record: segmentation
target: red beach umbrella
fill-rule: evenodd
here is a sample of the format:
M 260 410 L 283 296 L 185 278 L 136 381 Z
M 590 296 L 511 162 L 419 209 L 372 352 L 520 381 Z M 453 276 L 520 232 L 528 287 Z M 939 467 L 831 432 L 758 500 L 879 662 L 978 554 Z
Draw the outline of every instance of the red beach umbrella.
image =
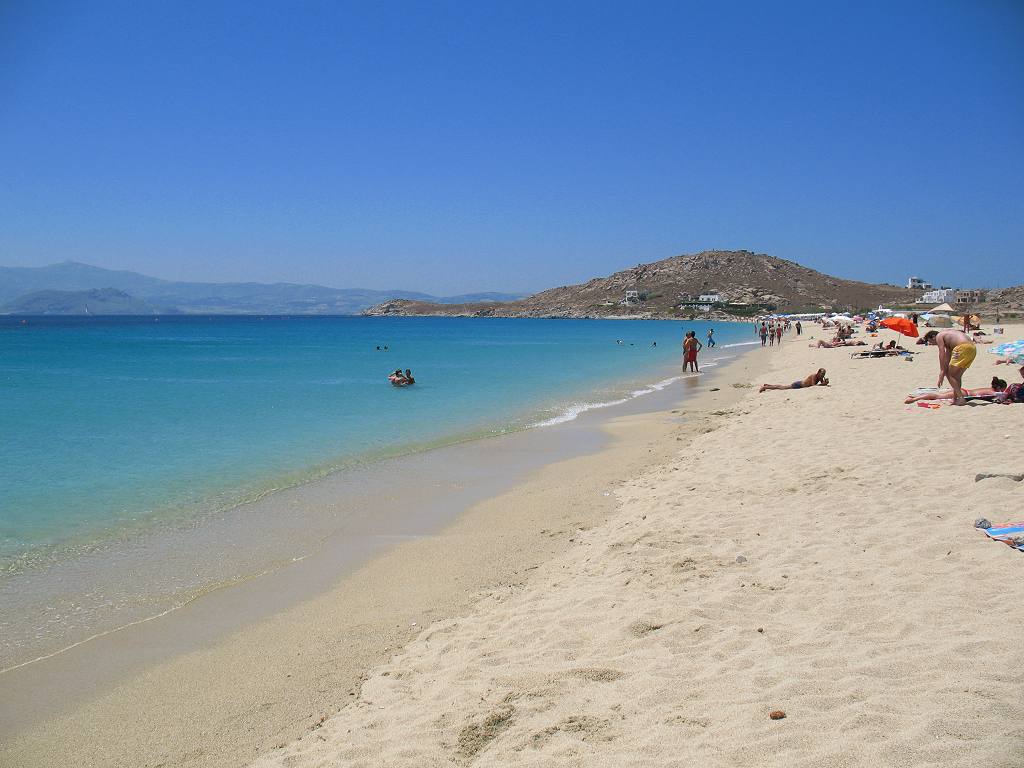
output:
M 881 326 L 897 331 L 905 336 L 914 337 L 919 337 L 919 332 L 918 327 L 910 320 L 906 318 L 891 317 L 883 319 L 880 323 Z
M 919 337 L 919 332 L 918 328 L 910 319 L 897 317 L 884 318 L 880 323 L 880 326 L 888 328 L 908 337 Z

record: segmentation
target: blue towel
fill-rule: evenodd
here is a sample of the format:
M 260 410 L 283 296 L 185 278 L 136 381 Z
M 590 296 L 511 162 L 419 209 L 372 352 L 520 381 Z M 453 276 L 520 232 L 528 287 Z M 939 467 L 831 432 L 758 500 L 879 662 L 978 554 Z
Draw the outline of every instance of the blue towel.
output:
M 1024 533 L 1024 523 L 1018 524 L 1005 525 L 1000 527 L 994 527 L 987 529 L 982 529 L 987 536 L 994 540 L 1004 541 L 1014 535 Z M 1006 542 L 1015 549 L 1024 553 L 1024 544 L 1013 544 Z

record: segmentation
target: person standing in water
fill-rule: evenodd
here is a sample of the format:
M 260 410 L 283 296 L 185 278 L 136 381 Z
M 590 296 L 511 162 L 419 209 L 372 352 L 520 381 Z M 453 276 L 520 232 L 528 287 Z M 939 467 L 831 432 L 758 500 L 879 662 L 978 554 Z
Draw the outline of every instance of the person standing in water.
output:
M 709 328 L 707 332 L 707 348 L 713 348 L 716 344 L 713 337 L 713 333 L 714 333 L 713 329 Z
M 696 338 L 696 331 L 688 331 L 683 343 L 684 353 L 684 357 L 683 372 L 687 371 L 687 365 L 694 372 L 700 372 L 697 363 L 697 353 L 703 347 Z

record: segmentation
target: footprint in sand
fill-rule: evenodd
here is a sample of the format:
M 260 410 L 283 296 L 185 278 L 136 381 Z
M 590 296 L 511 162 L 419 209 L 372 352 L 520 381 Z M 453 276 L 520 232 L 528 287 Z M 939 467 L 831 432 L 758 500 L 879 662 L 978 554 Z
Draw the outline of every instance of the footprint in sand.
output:
M 634 637 L 639 638 L 643 637 L 662 628 L 665 625 L 661 623 L 652 623 L 645 620 L 639 620 L 629 625 L 628 630 Z
M 569 674 L 574 677 L 593 682 L 611 682 L 619 679 L 623 677 L 624 673 L 616 669 L 595 667 L 593 668 L 582 668 L 571 671 Z
M 534 734 L 531 739 L 532 745 L 536 747 L 541 747 L 560 733 L 570 734 L 586 742 L 591 741 L 613 741 L 615 736 L 607 732 L 609 725 L 609 721 L 586 715 L 576 715 L 564 719 L 557 724 L 544 729 Z
M 472 759 L 510 726 L 515 711 L 512 706 L 506 705 L 489 713 L 478 722 L 470 723 L 463 727 L 459 734 L 457 752 L 462 758 Z

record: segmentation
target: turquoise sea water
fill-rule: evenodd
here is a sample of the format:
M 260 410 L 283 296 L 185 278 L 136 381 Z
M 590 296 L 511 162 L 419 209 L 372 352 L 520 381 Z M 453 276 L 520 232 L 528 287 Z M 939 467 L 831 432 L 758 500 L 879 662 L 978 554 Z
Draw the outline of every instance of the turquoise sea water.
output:
M 392 487 L 390 457 L 527 428 L 544 429 L 583 412 L 669 386 L 680 374 L 680 342 L 691 327 L 703 341 L 708 325 L 663 321 L 600 321 L 416 318 L 298 317 L 0 318 L 0 324 L 0 670 L 51 653 L 99 633 L 173 609 L 215 587 L 252 576 L 308 552 L 316 539 L 333 531 L 346 506 L 364 508 Z M 736 354 L 756 340 L 750 324 L 715 325 L 720 354 Z M 315 498 L 273 493 L 330 474 L 330 495 Z M 417 385 L 398 390 L 386 378 L 398 367 L 413 369 Z
M 24 563 L 40 551 L 67 546 L 129 526 L 158 523 L 162 517 L 200 514 L 353 462 L 566 418 L 579 408 L 620 398 L 675 371 L 684 324 L 664 321 L 603 321 L 350 317 L 164 318 L 1 319 L 0 324 L 0 489 L 0 557 L 8 569 Z M 752 340 L 746 324 L 717 326 L 718 344 Z M 389 385 L 385 376 L 397 367 L 413 369 L 418 384 L 401 390 Z M 703 339 L 707 325 L 693 325 Z

